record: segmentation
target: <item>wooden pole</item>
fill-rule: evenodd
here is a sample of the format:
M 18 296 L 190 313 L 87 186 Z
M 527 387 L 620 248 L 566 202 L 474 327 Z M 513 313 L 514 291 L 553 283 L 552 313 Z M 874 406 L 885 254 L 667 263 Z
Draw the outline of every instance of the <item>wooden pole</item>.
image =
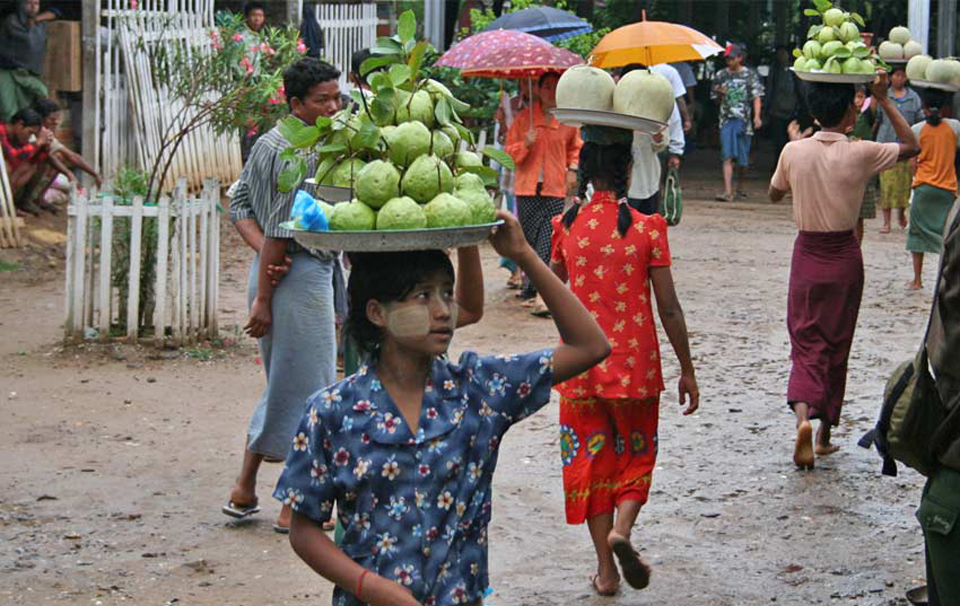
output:
M 77 116 L 73 118 L 82 120 L 82 154 L 98 171 L 103 172 L 99 156 L 98 142 L 99 132 L 99 23 L 100 0 L 88 0 L 82 3 L 81 33 L 82 37 L 82 76 L 83 80 L 82 117 Z M 85 187 L 89 189 L 92 184 L 92 178 L 84 172 L 83 178 Z

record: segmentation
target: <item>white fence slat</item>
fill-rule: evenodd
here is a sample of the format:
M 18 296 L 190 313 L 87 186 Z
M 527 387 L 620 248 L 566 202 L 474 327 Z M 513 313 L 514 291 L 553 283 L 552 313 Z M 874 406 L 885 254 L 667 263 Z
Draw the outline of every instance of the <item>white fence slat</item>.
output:
M 181 195 L 180 200 L 180 238 L 179 242 L 180 256 L 180 272 L 178 279 L 180 283 L 179 290 L 179 308 L 180 316 L 179 321 L 181 328 L 181 343 L 188 342 L 189 338 L 188 307 L 188 279 L 187 281 L 189 259 L 188 254 L 188 239 L 189 239 L 187 218 L 188 216 L 188 202 Z
M 73 266 L 76 247 L 75 242 L 77 235 L 77 206 L 80 200 L 75 200 L 68 210 L 67 225 L 67 234 L 65 268 L 65 308 L 64 324 L 67 340 L 74 338 L 74 304 L 75 300 L 74 289 L 75 272 Z
M 134 341 L 138 338 L 139 318 L 141 255 L 142 246 L 143 196 L 135 196 L 132 203 L 133 213 L 130 219 L 129 273 L 126 326 L 128 339 Z
M 158 201 L 157 232 L 156 283 L 155 290 L 156 304 L 154 314 L 154 327 L 156 344 L 161 347 L 164 341 L 166 322 L 166 306 L 168 259 L 169 251 L 169 223 L 170 217 L 169 198 L 164 196 Z
M 105 341 L 109 338 L 112 318 L 112 274 L 113 212 L 113 197 L 108 195 L 104 197 L 100 207 L 101 226 L 100 245 L 99 278 L 99 336 L 101 341 Z
M 186 216 L 186 223 L 188 231 L 188 254 L 189 262 L 188 266 L 189 302 L 189 315 L 190 343 L 195 342 L 197 338 L 198 324 L 197 286 L 197 280 L 198 276 L 197 265 L 198 250 L 197 245 L 197 213 L 199 206 L 194 200 L 189 203 L 189 211 Z
M 170 247 L 171 251 L 170 283 L 172 288 L 171 317 L 171 336 L 174 343 L 180 345 L 182 336 L 182 326 L 180 321 L 181 295 L 181 287 L 180 278 L 181 268 L 180 245 L 182 226 L 179 214 L 179 192 L 175 192 L 172 202 L 172 211 L 178 218 L 174 226 Z
M 87 227 L 87 201 L 86 197 L 80 197 L 76 212 L 76 219 L 74 225 L 74 236 L 72 260 L 73 264 L 73 278 L 71 286 L 73 294 L 71 321 L 72 333 L 79 338 L 83 338 L 83 318 L 84 286 L 86 282 L 84 274 L 85 266 L 85 255 Z

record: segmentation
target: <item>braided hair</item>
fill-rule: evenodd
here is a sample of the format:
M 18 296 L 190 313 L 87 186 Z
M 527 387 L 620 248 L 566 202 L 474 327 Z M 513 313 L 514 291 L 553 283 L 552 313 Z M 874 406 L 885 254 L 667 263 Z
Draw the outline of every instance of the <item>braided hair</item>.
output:
M 565 214 L 562 220 L 564 226 L 570 228 L 577 217 L 582 200 L 586 197 L 587 187 L 592 181 L 596 190 L 596 181 L 601 181 L 612 188 L 614 193 L 621 202 L 618 209 L 617 230 L 621 237 L 625 235 L 632 224 L 633 218 L 630 208 L 626 202 L 629 180 L 629 169 L 633 159 L 631 146 L 627 144 L 602 145 L 594 142 L 585 142 L 580 150 L 578 174 L 579 187 L 576 201 Z

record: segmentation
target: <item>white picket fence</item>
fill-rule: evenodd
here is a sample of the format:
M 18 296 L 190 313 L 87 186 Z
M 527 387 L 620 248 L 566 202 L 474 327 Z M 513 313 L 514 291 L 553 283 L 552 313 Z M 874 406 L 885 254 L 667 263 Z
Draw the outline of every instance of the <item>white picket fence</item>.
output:
M 143 198 L 138 196 L 128 205 L 115 205 L 113 196 L 92 191 L 88 198 L 73 192 L 68 209 L 66 269 L 66 313 L 65 330 L 67 341 L 95 337 L 104 342 L 110 338 L 113 326 L 125 322 L 127 339 L 134 342 L 139 339 L 139 323 L 142 235 L 148 222 L 156 222 L 156 258 L 155 306 L 152 321 L 154 342 L 161 347 L 165 342 L 182 345 L 216 337 L 218 333 L 217 312 L 220 240 L 218 207 L 220 186 L 216 180 L 205 180 L 200 198 L 188 198 L 186 180 L 181 178 L 171 196 L 163 196 L 157 204 L 145 204 Z M 115 238 L 129 238 L 129 271 L 125 279 L 127 285 L 126 318 L 119 318 L 120 303 L 113 282 L 113 244 Z M 129 217 L 129 230 L 114 230 L 116 217 Z
M 15 205 L 6 168 L 6 163 L 0 158 L 0 248 L 15 248 L 20 246 L 21 242 L 18 219 L 16 213 Z
M 213 26 L 214 0 L 139 0 L 132 9 L 130 0 L 90 0 L 101 2 L 101 24 L 97 41 L 97 79 L 99 106 L 94 118 L 99 135 L 95 152 L 95 159 L 105 177 L 111 179 L 123 165 L 134 165 L 146 170 L 150 168 L 164 140 L 177 128 L 172 126 L 181 107 L 166 90 L 156 87 L 146 53 L 149 46 L 157 44 L 185 44 L 205 49 L 209 39 L 206 34 Z M 186 177 L 189 191 L 198 191 L 205 179 L 216 178 L 224 182 L 235 180 L 242 168 L 238 135 L 217 136 L 210 128 L 202 127 L 189 134 L 175 155 L 167 181 L 167 191 L 181 177 Z
M 378 21 L 376 3 L 364 3 L 362 4 L 317 4 L 316 9 L 316 17 L 324 36 L 324 59 L 342 71 L 339 84 L 342 91 L 347 92 L 352 88 L 347 78 L 351 65 L 352 54 L 356 51 L 371 47 L 376 43 Z

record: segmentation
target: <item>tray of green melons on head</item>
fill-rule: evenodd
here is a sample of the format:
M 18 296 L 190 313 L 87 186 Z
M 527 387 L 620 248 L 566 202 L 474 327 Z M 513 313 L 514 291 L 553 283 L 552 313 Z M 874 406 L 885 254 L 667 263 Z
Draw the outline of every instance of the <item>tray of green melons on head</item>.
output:
M 863 41 L 858 26 L 863 27 L 865 22 L 858 14 L 846 12 L 834 6 L 827 0 L 814 0 L 815 8 L 805 9 L 804 14 L 810 17 L 819 17 L 822 21 L 811 26 L 802 49 L 795 49 L 793 53 L 795 60 L 792 70 L 801 80 L 810 82 L 856 84 L 866 84 L 872 82 L 875 77 L 877 62 L 872 50 Z
M 471 110 L 470 105 L 457 99 L 443 83 L 426 77 L 422 65 L 431 48 L 429 42 L 415 39 L 417 22 L 412 11 L 406 11 L 398 18 L 397 35 L 379 38 L 359 70 L 369 87 L 349 93 L 354 103 L 331 116 L 319 116 L 312 125 L 293 117 L 282 120 L 278 128 L 289 144 L 280 157 L 286 164 L 277 181 L 279 191 L 289 193 L 300 188 L 312 197 L 306 206 L 296 204 L 289 222 L 282 224 L 302 246 L 313 249 L 355 251 L 392 251 L 476 245 L 488 237 L 499 222 L 493 196 L 498 180 L 497 165 L 513 170 L 514 162 L 504 150 L 479 146 L 460 116 Z M 307 174 L 311 162 L 317 162 L 314 175 Z

